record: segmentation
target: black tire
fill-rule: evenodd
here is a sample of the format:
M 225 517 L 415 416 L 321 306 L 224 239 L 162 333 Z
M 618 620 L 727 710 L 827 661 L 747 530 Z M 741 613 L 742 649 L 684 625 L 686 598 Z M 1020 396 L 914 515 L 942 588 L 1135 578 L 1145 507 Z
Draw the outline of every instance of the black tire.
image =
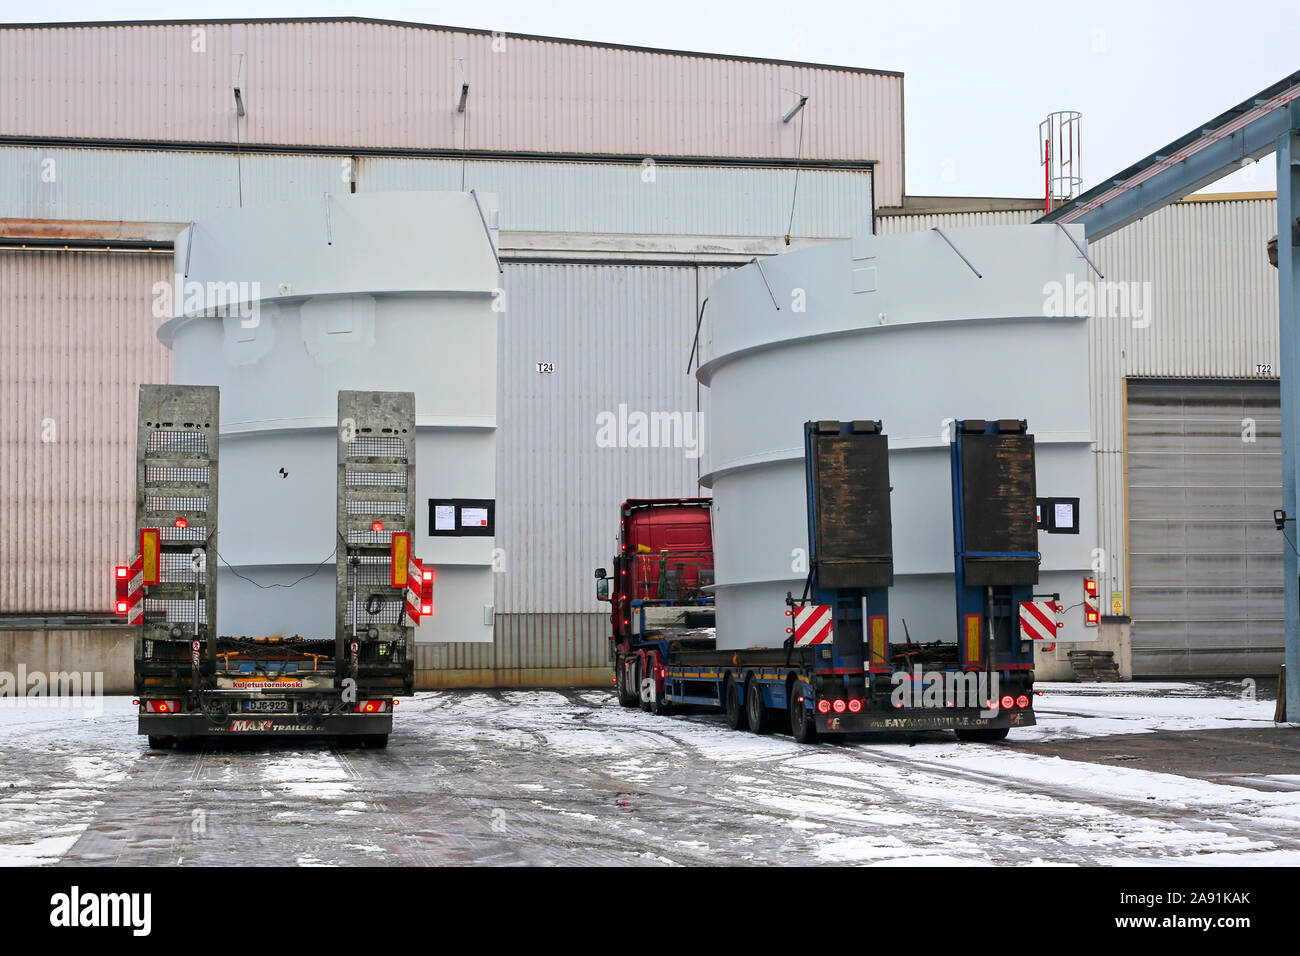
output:
M 788 708 L 791 733 L 796 742 L 803 744 L 810 744 L 816 742 L 817 736 L 815 717 L 810 708 L 805 706 L 804 693 L 797 680 L 791 684 L 788 694 L 789 703 Z
M 641 698 L 641 685 L 645 680 L 647 676 L 641 672 L 640 666 L 638 663 L 637 673 L 638 677 L 637 686 L 637 690 L 639 703 L 642 710 L 648 713 L 653 713 L 653 702 Z
M 362 740 L 365 747 L 369 749 L 385 749 L 388 744 L 389 736 L 386 732 L 382 734 L 369 734 L 363 735 Z
M 997 742 L 1006 739 L 1009 733 L 1009 728 L 964 728 L 954 730 L 959 741 L 970 742 Z
M 620 658 L 618 664 L 616 672 L 619 704 L 624 707 L 636 707 L 640 704 L 639 687 L 629 685 L 633 683 L 629 676 L 634 669 L 632 660 Z
M 728 726 L 734 730 L 744 730 L 747 725 L 747 718 L 744 709 L 741 705 L 737 685 L 734 679 L 727 678 L 724 688 L 724 706 Z
M 745 693 L 745 708 L 747 721 L 751 732 L 760 735 L 765 735 L 771 733 L 771 716 L 762 699 L 762 694 L 756 680 L 751 677 L 747 683 Z
M 176 741 L 174 737 L 157 735 L 148 735 L 149 749 L 162 750 L 170 749 L 175 745 Z

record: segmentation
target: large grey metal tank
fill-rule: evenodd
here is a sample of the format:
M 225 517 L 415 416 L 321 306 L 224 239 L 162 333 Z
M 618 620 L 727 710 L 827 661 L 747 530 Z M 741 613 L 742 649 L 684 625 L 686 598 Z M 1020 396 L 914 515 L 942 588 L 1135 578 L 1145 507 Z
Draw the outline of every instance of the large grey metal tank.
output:
M 786 639 L 785 592 L 801 593 L 806 576 L 807 531 L 802 422 L 812 419 L 881 419 L 890 442 L 895 583 L 890 593 L 890 640 L 902 640 L 904 619 L 913 641 L 957 640 L 953 583 L 953 541 L 949 438 L 952 418 L 1025 419 L 1036 438 L 1038 495 L 1080 498 L 1080 535 L 1039 533 L 1042 561 L 1038 593 L 1059 592 L 1066 606 L 1083 601 L 1082 579 L 1091 569 L 1096 538 L 1096 496 L 1091 444 L 1087 317 L 1071 293 L 1093 276 L 1070 237 L 1054 224 L 944 230 L 969 263 L 936 231 L 861 238 L 792 252 L 743 267 L 716 282 L 709 291 L 701 382 L 707 386 L 705 472 L 700 483 L 712 489 L 719 648 L 776 647 Z M 1079 607 L 1065 614 L 1062 640 L 1088 639 Z M 1082 227 L 1067 227 L 1081 243 Z
M 176 307 L 158 335 L 174 352 L 174 382 L 220 386 L 222 431 L 219 550 L 234 569 L 221 565 L 218 631 L 223 634 L 333 636 L 337 401 L 339 390 L 410 391 L 416 395 L 417 511 L 431 498 L 494 499 L 498 296 L 500 281 L 495 250 L 496 196 L 406 192 L 329 195 L 318 200 L 234 211 L 192 224 L 175 240 Z M 416 641 L 487 641 L 492 639 L 492 559 L 494 537 L 431 537 L 428 516 L 417 512 L 413 552 L 436 566 L 435 615 L 416 628 Z M 254 586 L 290 583 L 311 574 L 292 588 Z

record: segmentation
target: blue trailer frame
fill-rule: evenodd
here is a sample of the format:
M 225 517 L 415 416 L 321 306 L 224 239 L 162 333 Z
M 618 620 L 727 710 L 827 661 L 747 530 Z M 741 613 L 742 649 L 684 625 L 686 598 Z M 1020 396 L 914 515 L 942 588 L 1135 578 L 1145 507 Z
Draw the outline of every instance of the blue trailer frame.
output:
M 874 627 L 873 619 L 888 620 L 888 588 L 822 588 L 816 571 L 817 545 L 811 442 L 818 426 L 835 425 L 849 433 L 855 423 L 808 423 L 804 425 L 810 537 L 810 602 L 831 606 L 835 639 L 823 645 L 793 647 L 793 633 L 784 648 L 721 651 L 673 635 L 648 633 L 644 607 L 664 602 L 633 602 L 643 638 L 630 647 L 644 656 L 643 705 L 660 715 L 679 705 L 723 708 L 736 729 L 735 710 L 742 710 L 751 731 L 769 733 L 773 714 L 787 714 L 796 739 L 809 740 L 824 734 L 952 729 L 968 739 L 1001 739 L 1009 728 L 1034 725 L 1032 651 L 1027 669 L 1015 641 L 1011 660 L 998 656 L 993 668 L 972 669 L 961 649 L 961 624 L 955 627 L 957 652 L 952 666 L 926 670 L 925 677 L 940 684 L 922 688 L 922 701 L 918 707 L 914 687 L 895 693 L 912 674 L 900 681 L 885 649 L 883 661 L 869 660 L 872 642 L 864 636 L 864 621 Z M 952 443 L 954 512 L 959 622 L 968 601 L 961 572 L 963 551 L 960 440 Z M 953 689 L 992 672 L 999 676 L 993 699 L 978 698 L 979 706 L 958 706 Z M 1038 560 L 1038 553 L 1017 553 L 1006 556 Z M 942 688 L 943 701 L 936 705 L 927 701 Z M 1009 696 L 1015 706 L 1001 706 Z M 790 607 L 801 604 L 788 597 Z

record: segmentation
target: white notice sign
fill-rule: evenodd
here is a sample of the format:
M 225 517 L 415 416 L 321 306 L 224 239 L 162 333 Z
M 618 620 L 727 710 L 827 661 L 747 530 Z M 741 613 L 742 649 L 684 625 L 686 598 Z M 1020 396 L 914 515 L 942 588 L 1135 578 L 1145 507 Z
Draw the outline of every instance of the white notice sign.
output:
M 455 507 L 452 505 L 435 505 L 434 525 L 435 531 L 455 531 Z
M 1074 526 L 1074 505 L 1071 503 L 1056 502 L 1054 509 L 1054 526 L 1058 528 L 1070 528 Z
M 488 522 L 488 510 L 485 508 L 478 508 L 466 507 L 461 509 L 461 521 L 462 527 L 486 527 Z

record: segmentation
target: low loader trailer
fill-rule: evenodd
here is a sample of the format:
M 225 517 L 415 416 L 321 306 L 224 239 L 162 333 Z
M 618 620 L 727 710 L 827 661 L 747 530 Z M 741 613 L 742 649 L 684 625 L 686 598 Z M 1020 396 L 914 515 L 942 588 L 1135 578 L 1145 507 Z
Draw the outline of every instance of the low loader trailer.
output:
M 407 393 L 341 391 L 339 395 L 334 634 L 221 635 L 217 629 L 219 394 L 217 387 L 141 385 L 137 442 L 136 529 L 139 550 L 130 562 L 115 568 L 116 612 L 135 628 L 134 667 L 139 731 L 155 749 L 194 739 L 285 735 L 347 737 L 373 747 L 386 747 L 398 698 L 413 694 L 413 628 L 432 611 L 433 570 L 413 555 L 415 464 L 414 395 Z
M 665 715 L 681 704 L 722 710 L 730 727 L 765 735 L 783 724 L 800 743 L 825 735 L 952 729 L 962 741 L 1004 740 L 1011 728 L 1033 725 L 1033 642 L 1059 628 L 1060 595 L 1034 595 L 1038 564 L 1033 438 L 1023 420 L 958 420 L 951 447 L 954 533 L 955 619 L 952 633 L 890 640 L 888 595 L 894 580 L 888 442 L 880 421 L 810 421 L 804 427 L 810 571 L 801 596 L 787 593 L 784 608 L 772 608 L 787 632 L 783 646 L 718 650 L 713 617 L 713 565 L 708 498 L 625 501 L 613 574 L 597 568 L 597 598 L 611 603 L 613 677 L 620 703 Z

